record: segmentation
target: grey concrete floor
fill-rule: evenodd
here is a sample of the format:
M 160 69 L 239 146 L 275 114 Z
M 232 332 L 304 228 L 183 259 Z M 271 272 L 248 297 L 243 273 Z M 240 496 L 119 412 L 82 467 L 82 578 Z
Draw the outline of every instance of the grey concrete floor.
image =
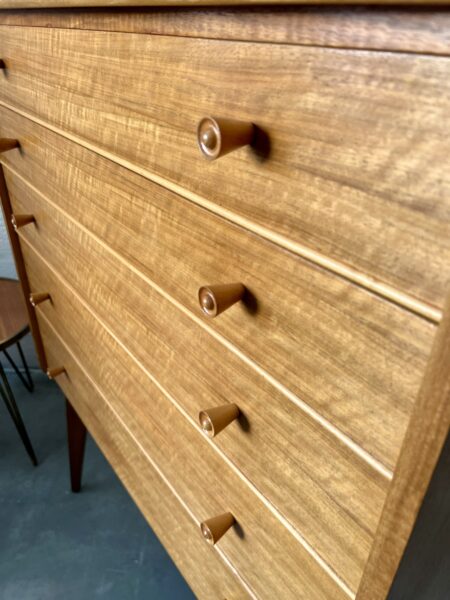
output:
M 69 481 L 64 404 L 63 397 L 56 385 L 39 372 L 34 372 L 35 390 L 31 395 L 13 374 L 8 375 L 39 461 L 39 467 L 32 466 L 2 401 L 0 401 L 0 600 L 87 600 L 100 598 L 110 600 L 193 600 L 193 594 L 91 438 L 87 442 L 82 493 L 72 494 L 69 490 Z

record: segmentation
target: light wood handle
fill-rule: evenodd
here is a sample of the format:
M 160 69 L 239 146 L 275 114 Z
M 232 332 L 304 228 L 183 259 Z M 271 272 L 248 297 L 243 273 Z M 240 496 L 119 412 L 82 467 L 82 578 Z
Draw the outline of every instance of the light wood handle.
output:
M 61 374 L 65 372 L 65 368 L 62 366 L 57 366 L 59 367 L 50 368 L 47 370 L 47 374 L 48 378 L 53 380 L 54 379 Z
M 242 283 L 233 283 L 231 284 L 225 284 L 200 287 L 198 294 L 200 306 L 205 315 L 212 318 L 223 312 L 235 303 L 242 299 L 246 289 Z
M 224 405 L 204 410 L 199 413 L 199 419 L 203 432 L 207 434 L 209 437 L 213 437 L 219 433 L 234 420 L 239 416 L 239 409 L 236 404 L 226 404 Z
M 11 217 L 11 222 L 15 231 L 17 231 L 22 227 L 30 223 L 34 223 L 35 219 L 34 215 L 30 214 L 13 214 Z
M 35 307 L 45 301 L 50 299 L 50 295 L 51 294 L 43 292 L 45 293 L 31 293 L 29 297 L 30 302 L 33 307 Z
M 235 519 L 231 513 L 227 512 L 207 520 L 201 523 L 201 531 L 204 539 L 213 546 L 220 539 L 235 522 Z
M 15 139 L 5 138 L 0 138 L 0 153 L 16 148 L 20 147 L 19 141 Z
M 254 136 L 255 129 L 253 124 L 236 120 L 216 117 L 204 117 L 199 123 L 197 127 L 197 141 L 202 154 L 209 160 L 214 160 L 234 150 L 251 143 Z

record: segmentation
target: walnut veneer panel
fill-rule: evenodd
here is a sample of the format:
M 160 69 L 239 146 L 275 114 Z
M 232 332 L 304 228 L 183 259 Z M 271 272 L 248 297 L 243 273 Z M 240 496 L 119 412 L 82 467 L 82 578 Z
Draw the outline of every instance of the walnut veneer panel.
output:
M 28 245 L 32 244 L 51 266 L 66 279 L 119 339 L 160 383 L 196 424 L 199 410 L 228 402 L 237 402 L 245 418 L 222 432 L 214 442 L 330 565 L 351 588 L 356 589 L 367 557 L 388 487 L 388 480 L 283 395 L 189 318 L 156 292 L 144 281 L 40 196 L 6 170 L 13 205 L 16 211 L 33 211 L 39 226 L 21 229 L 22 246 L 35 293 L 42 288 L 51 294 L 55 309 L 64 323 L 76 318 L 70 314 L 71 297 L 50 272 L 35 258 Z M 79 335 L 91 337 L 90 328 L 85 328 Z
M 444 9 L 423 9 L 415 11 L 407 8 L 351 7 L 298 6 L 294 7 L 241 7 L 235 8 L 174 9 L 168 8 L 97 10 L 44 10 L 24 11 L 20 10 L 0 11 L 0 24 L 27 26 L 70 28 L 195 37 L 272 42 L 333 47 L 408 51 L 450 55 L 450 12 Z
M 231 573 L 220 557 L 205 544 L 198 531 L 198 525 L 187 512 L 154 468 L 144 452 L 121 420 L 82 370 L 78 362 L 45 319 L 41 318 L 39 322 L 41 332 L 45 341 L 45 351 L 50 365 L 64 364 L 69 376 L 58 376 L 58 383 L 85 424 L 126 488 L 192 588 L 198 598 L 207 600 L 222 597 L 238 600 L 248 597 L 245 590 Z
M 340 4 L 343 0 L 0 0 L 0 9 L 5 8 L 37 8 L 106 7 L 127 6 L 132 7 L 141 6 L 187 6 L 230 5 L 234 6 L 255 4 L 256 5 L 272 4 L 276 5 L 301 4 L 319 4 L 323 5 L 336 4 Z M 374 4 L 387 5 L 391 4 L 442 5 L 448 4 L 448 0 L 346 0 L 346 4 Z
M 15 234 L 11 220 L 11 207 L 2 165 L 0 163 L 0 196 L 5 227 L 9 236 L 17 274 L 20 280 L 21 285 L 24 298 L 28 298 L 30 292 L 26 270 L 22 259 L 19 241 L 17 235 Z M 38 326 L 34 312 L 30 304 L 27 301 L 26 305 L 29 323 L 34 342 L 39 365 L 44 371 L 46 368 L 46 361 Z
M 342 263 L 363 274 L 369 287 L 380 282 L 440 308 L 450 279 L 450 237 L 449 172 L 441 170 L 450 150 L 448 123 L 450 77 L 447 59 L 415 55 L 347 51 L 272 44 L 247 43 L 89 31 L 1 27 L 0 50 L 8 68 L 0 87 L 1 99 L 81 137 L 153 177 L 174 186 L 194 200 L 219 211 L 230 210 L 236 215 L 265 228 L 264 235 L 282 234 L 289 244 L 305 246 Z M 195 125 L 202 116 L 212 114 L 252 121 L 263 130 L 253 149 L 239 151 L 210 164 L 201 157 L 195 142 Z
M 28 326 L 28 321 L 26 309 L 20 283 L 15 280 L 0 278 L 0 305 L 2 309 L 0 317 L 0 347 L 14 338 Z
M 240 478 L 218 455 L 204 436 L 190 424 L 180 412 L 131 358 L 127 352 L 77 300 L 73 293 L 65 293 L 60 282 L 59 287 L 61 295 L 57 294 L 54 303 L 41 304 L 37 311 L 38 321 L 44 315 L 62 336 L 78 358 L 82 366 L 103 392 L 116 412 L 140 445 L 154 461 L 198 522 L 229 510 L 235 517 L 238 525 L 219 541 L 217 545 L 259 597 L 270 599 L 274 597 L 316 599 L 330 598 L 343 600 L 349 597 Z M 29 269 L 32 287 L 41 284 L 44 275 L 33 262 L 33 268 Z M 29 252 L 25 251 L 25 263 L 29 258 Z M 60 298 L 64 303 L 64 307 L 60 307 Z
M 201 316 L 197 298 L 197 289 L 204 284 L 242 281 L 254 296 L 249 303 L 234 307 L 208 324 L 232 342 L 321 415 L 325 417 L 389 469 L 394 466 L 412 404 L 417 393 L 435 330 L 433 325 L 245 231 L 126 170 L 2 108 L 0 134 L 20 138 L 23 150 L 6 153 L 2 160 L 35 184 L 45 194 L 195 314 Z M 60 230 L 56 228 L 49 238 L 60 238 Z
M 383 600 L 387 596 L 419 511 L 430 481 L 449 432 L 450 421 L 450 294 L 449 292 L 443 318 L 439 326 L 419 395 L 415 403 L 393 479 L 378 527 L 376 536 L 358 593 L 358 600 Z M 433 574 L 432 564 L 424 571 L 428 576 Z M 448 506 L 442 505 L 442 512 L 448 516 Z M 443 484 L 448 487 L 448 475 Z

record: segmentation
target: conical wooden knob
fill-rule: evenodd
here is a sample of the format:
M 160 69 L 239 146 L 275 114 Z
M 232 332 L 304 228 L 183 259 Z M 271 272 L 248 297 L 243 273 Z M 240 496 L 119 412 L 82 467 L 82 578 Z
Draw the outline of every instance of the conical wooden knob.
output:
M 49 379 L 54 379 L 61 374 L 65 372 L 65 368 L 62 366 L 57 366 L 59 367 L 49 368 L 47 371 L 47 375 Z
M 255 129 L 253 124 L 236 120 L 216 117 L 204 117 L 199 123 L 197 129 L 197 139 L 200 150 L 207 159 L 212 160 L 216 159 L 234 150 L 251 143 L 253 138 Z
M 30 302 L 33 307 L 35 307 L 45 301 L 51 298 L 49 293 L 31 293 L 29 297 Z
M 204 539 L 213 546 L 220 539 L 235 522 L 235 519 L 231 513 L 228 512 L 207 520 L 201 523 L 201 531 Z
M 0 138 L 0 153 L 19 147 L 19 141 L 15 139 L 5 138 Z
M 204 410 L 199 413 L 199 420 L 203 431 L 210 437 L 214 437 L 228 425 L 239 416 L 239 410 L 236 404 L 226 404 L 224 405 Z
M 15 230 L 16 231 L 22 227 L 30 223 L 34 223 L 35 219 L 34 215 L 28 214 L 13 214 L 11 217 L 11 222 Z
M 200 288 L 198 294 L 200 305 L 205 315 L 209 317 L 214 317 L 218 315 L 240 300 L 241 300 L 245 292 L 245 288 L 243 284 L 239 283 L 228 284 L 205 286 Z

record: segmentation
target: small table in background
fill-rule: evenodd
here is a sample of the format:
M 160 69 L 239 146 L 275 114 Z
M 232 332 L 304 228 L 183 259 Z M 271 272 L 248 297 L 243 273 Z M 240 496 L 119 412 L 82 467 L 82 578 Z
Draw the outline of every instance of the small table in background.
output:
M 11 279 L 0 278 L 0 349 L 28 391 L 33 391 L 33 384 L 30 372 L 21 346 L 20 341 L 29 331 L 28 318 L 23 296 L 19 282 Z M 37 466 L 37 460 L 22 418 L 1 362 L 0 363 L 0 395 L 3 399 L 30 458 L 33 464 Z M 24 369 L 24 375 L 18 368 L 7 349 L 16 344 Z

